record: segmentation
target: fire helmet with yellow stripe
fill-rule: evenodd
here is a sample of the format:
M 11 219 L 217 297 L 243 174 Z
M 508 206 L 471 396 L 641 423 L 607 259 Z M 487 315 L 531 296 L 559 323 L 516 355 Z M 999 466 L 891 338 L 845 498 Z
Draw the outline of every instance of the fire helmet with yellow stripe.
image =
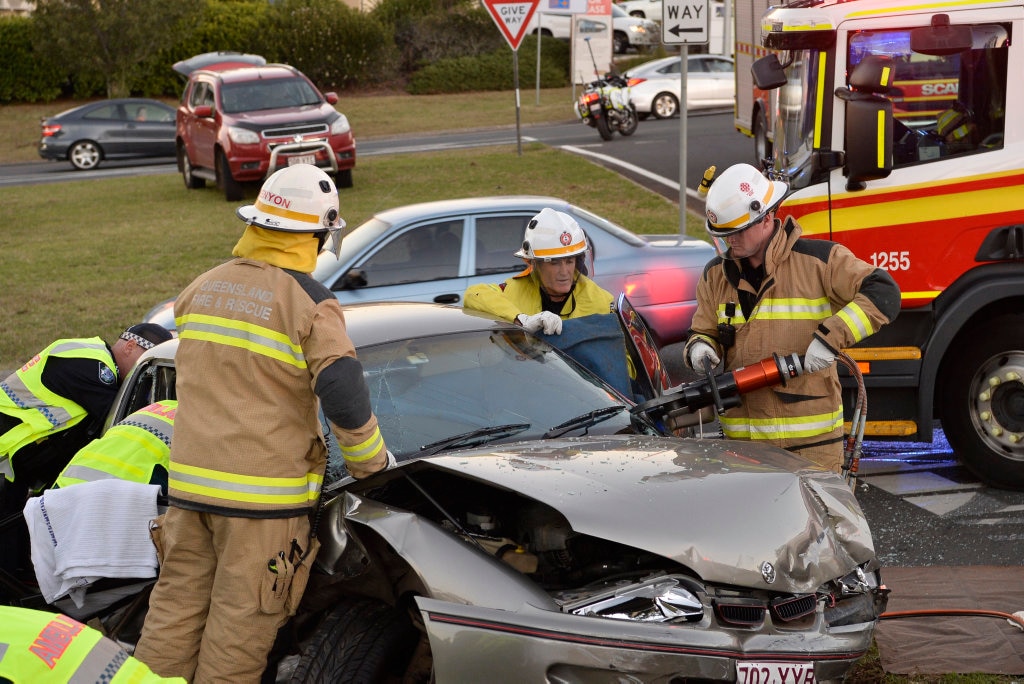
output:
M 332 239 L 331 251 L 337 256 L 341 244 L 340 233 L 346 224 L 339 214 L 339 198 L 336 186 L 328 174 L 314 165 L 298 164 L 277 170 L 263 184 L 255 203 L 239 207 L 235 213 L 248 224 L 275 231 L 317 234 L 321 240 L 321 248 L 329 233 Z
M 585 254 L 589 248 L 588 241 L 584 232 L 575 219 L 567 214 L 548 208 L 544 208 L 530 220 L 524 232 L 522 248 L 513 255 L 530 260 L 549 260 Z
M 752 165 L 741 163 L 730 167 L 712 182 L 706 198 L 706 230 L 713 239 L 734 235 L 762 221 L 769 212 L 777 208 L 784 198 L 789 186 L 783 182 L 770 180 Z

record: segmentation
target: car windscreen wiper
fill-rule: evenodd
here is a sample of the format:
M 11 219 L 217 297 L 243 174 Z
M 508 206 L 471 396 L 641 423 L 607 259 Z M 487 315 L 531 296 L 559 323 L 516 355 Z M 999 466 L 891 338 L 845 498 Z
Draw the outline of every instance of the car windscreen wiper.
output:
M 550 429 L 543 434 L 543 438 L 547 439 L 559 437 L 572 430 L 587 428 L 604 421 L 625 410 L 626 406 L 618 405 L 594 410 L 576 417 L 568 421 L 562 423 Z
M 447 448 L 452 448 L 458 446 L 472 446 L 486 443 L 522 432 L 530 428 L 531 424 L 519 423 L 485 427 L 468 432 L 452 436 L 424 445 L 416 456 L 418 458 L 431 455 Z

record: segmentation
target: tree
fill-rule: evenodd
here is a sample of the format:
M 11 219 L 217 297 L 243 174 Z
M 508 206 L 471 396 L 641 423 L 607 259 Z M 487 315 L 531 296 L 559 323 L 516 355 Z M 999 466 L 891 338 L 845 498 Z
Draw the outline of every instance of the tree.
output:
M 83 81 L 99 78 L 106 83 L 107 97 L 128 97 L 143 73 L 143 65 L 147 59 L 185 39 L 201 18 L 202 0 L 38 0 L 33 17 L 37 31 L 37 49 L 52 55 L 65 66 L 70 77 Z

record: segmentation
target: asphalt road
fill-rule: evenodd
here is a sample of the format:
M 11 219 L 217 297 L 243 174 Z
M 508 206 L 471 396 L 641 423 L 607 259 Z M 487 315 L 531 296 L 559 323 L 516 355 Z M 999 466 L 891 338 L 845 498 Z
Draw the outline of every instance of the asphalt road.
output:
M 866 442 L 856 492 L 869 520 L 878 554 L 886 566 L 971 565 L 1019 566 L 1024 555 L 1024 492 L 1007 492 L 982 485 L 960 466 L 941 433 L 932 444 Z M 359 141 L 359 155 L 364 156 L 540 141 L 594 160 L 677 202 L 680 198 L 679 175 L 680 119 L 643 121 L 634 136 L 603 142 L 596 131 L 577 122 L 524 127 L 517 133 L 514 128 Z M 687 188 L 695 188 L 705 168 L 712 163 L 721 169 L 738 162 L 753 163 L 753 143 L 732 128 L 732 111 L 691 113 L 687 121 Z M 0 167 L 0 188 L 7 185 L 61 182 L 74 179 L 177 172 L 172 159 L 152 163 L 110 162 L 93 172 L 75 172 L 68 164 L 41 162 Z M 676 383 L 688 377 L 682 369 L 680 344 L 664 348 L 661 353 Z

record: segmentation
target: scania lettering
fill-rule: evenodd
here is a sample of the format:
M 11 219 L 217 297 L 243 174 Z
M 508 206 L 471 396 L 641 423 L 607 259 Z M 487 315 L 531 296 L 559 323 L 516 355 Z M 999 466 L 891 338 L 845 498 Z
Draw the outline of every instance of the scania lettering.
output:
M 938 420 L 956 454 L 980 480 L 997 487 L 1024 489 L 1024 142 L 1024 0 L 902 3 L 889 0 L 826 1 L 809 6 L 768 9 L 761 18 L 761 49 L 768 53 L 752 65 L 755 85 L 774 94 L 773 152 L 767 170 L 790 183 L 792 191 L 779 212 L 795 216 L 807 236 L 835 240 L 893 275 L 902 290 L 902 310 L 896 321 L 848 352 L 862 365 L 872 420 L 866 424 L 865 437 L 930 442 Z M 854 405 L 852 378 L 843 378 L 849 406 Z

